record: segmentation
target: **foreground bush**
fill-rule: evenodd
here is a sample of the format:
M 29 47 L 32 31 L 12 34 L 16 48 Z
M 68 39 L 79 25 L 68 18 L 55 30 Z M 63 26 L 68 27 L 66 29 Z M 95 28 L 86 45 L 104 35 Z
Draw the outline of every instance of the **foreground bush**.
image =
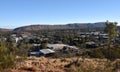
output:
M 0 49 L 0 71 L 4 71 L 2 70 L 13 67 L 15 62 L 15 57 L 13 53 L 9 51 L 10 50 L 6 47 L 6 43 L 5 42 L 1 42 Z
M 114 60 L 120 58 L 120 48 L 110 48 L 106 49 L 102 48 L 98 48 L 92 51 L 86 52 L 86 54 L 93 58 L 106 58 L 112 60 Z

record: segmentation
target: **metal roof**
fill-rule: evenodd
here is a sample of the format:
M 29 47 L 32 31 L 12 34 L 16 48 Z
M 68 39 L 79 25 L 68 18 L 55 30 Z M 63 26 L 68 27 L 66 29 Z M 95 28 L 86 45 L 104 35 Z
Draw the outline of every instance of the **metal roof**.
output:
M 41 53 L 45 54 L 53 53 L 56 52 L 50 49 L 41 49 L 40 52 L 43 52 Z

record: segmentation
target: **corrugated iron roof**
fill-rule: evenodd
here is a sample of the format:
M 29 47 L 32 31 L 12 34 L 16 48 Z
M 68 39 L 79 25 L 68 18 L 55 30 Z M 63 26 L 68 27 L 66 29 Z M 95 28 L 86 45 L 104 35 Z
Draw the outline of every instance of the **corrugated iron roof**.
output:
M 53 53 L 56 52 L 50 49 L 41 49 L 40 52 L 43 52 L 41 53 L 45 54 Z

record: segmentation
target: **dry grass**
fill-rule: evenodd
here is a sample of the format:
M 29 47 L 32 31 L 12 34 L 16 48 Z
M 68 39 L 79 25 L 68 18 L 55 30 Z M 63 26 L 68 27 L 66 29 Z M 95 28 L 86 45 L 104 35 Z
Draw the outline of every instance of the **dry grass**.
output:
M 118 71 L 120 68 L 120 60 L 110 61 L 106 59 L 96 59 L 80 58 L 71 58 L 53 59 L 42 57 L 38 57 L 40 58 L 28 58 L 24 61 L 23 62 L 19 62 L 16 67 L 17 68 L 12 69 L 12 72 L 17 72 L 18 69 L 18 72 L 118 72 Z

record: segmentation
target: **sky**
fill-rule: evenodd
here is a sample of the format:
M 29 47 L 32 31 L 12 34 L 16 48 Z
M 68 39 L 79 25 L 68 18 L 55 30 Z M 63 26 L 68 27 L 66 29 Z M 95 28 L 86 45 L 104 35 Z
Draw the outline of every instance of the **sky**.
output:
M 0 0 L 0 28 L 14 28 L 22 26 L 37 24 L 52 24 L 52 25 L 56 24 L 60 24 L 77 23 L 87 23 L 102 22 L 107 20 L 112 21 L 116 21 L 116 22 L 120 23 L 120 0 Z

